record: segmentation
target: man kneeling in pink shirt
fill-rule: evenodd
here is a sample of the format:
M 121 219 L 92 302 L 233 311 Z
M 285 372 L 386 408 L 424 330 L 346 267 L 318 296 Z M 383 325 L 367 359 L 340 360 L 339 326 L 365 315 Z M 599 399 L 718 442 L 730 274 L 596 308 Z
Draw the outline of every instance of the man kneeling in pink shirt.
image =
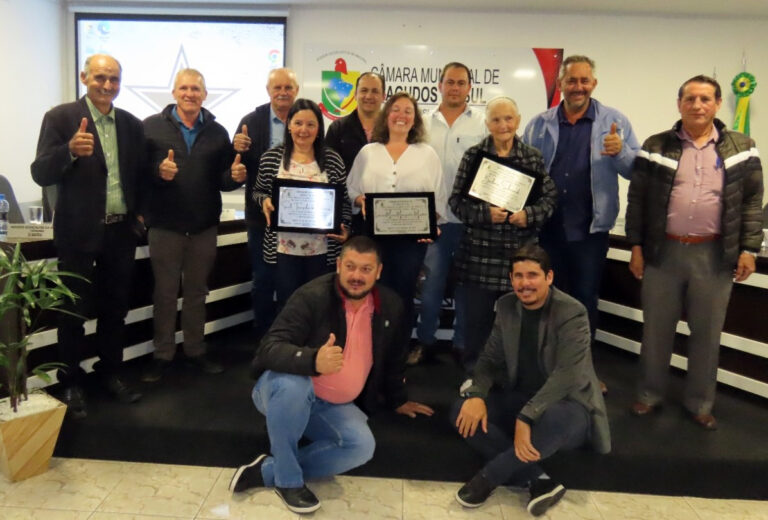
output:
M 414 418 L 416 414 L 433 415 L 431 407 L 407 399 L 404 381 L 405 347 L 397 341 L 403 306 L 398 296 L 388 288 L 375 286 L 383 268 L 376 244 L 367 237 L 357 236 L 346 242 L 338 259 L 336 272 L 321 276 L 299 288 L 291 297 L 263 339 L 252 363 L 252 374 L 257 381 L 252 393 L 254 404 L 266 417 L 272 456 L 262 454 L 249 464 L 239 467 L 230 482 L 229 491 L 240 492 L 257 487 L 273 487 L 290 511 L 309 514 L 320 507 L 319 499 L 305 486 L 305 480 L 336 475 L 362 465 L 373 457 L 375 442 L 363 410 L 370 412 L 383 406 Z M 298 448 L 301 437 L 309 438 L 310 444 Z

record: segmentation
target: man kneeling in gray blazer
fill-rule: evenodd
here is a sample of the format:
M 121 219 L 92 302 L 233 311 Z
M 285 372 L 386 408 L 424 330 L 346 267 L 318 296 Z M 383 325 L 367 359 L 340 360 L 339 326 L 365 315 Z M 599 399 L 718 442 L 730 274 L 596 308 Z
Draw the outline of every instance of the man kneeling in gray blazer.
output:
M 456 500 L 465 507 L 480 507 L 497 487 L 504 484 L 529 485 L 530 494 L 527 510 L 534 516 L 542 515 L 564 496 L 565 488 L 547 476 L 538 463 L 562 449 L 572 449 L 589 442 L 598 453 L 610 452 L 610 434 L 604 401 L 592 362 L 590 347 L 590 330 L 586 309 L 578 301 L 552 286 L 553 274 L 547 253 L 537 245 L 528 245 L 518 250 L 512 258 L 510 277 L 514 291 L 497 300 L 494 328 L 474 369 L 473 377 L 462 385 L 461 396 L 452 409 L 451 418 L 460 433 L 487 461 L 486 465 L 456 493 Z

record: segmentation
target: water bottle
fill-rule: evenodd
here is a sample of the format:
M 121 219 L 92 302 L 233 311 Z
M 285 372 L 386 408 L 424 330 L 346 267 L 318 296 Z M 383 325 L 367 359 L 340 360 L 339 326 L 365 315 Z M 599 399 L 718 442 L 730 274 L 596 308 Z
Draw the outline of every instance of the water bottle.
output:
M 9 203 L 6 199 L 4 194 L 0 194 L 0 241 L 6 241 L 7 237 L 8 227 L 8 216 L 10 208 Z

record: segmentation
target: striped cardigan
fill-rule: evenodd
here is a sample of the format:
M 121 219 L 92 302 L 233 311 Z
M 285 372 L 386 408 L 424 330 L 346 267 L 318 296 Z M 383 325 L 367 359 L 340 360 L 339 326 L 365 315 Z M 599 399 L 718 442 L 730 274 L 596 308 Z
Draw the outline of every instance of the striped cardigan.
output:
M 273 180 L 277 176 L 283 156 L 284 147 L 281 145 L 268 150 L 261 156 L 257 177 L 250 195 L 261 212 L 264 199 L 272 197 Z M 342 204 L 342 223 L 349 228 L 351 220 L 351 207 L 346 186 L 346 180 L 347 174 L 341 157 L 332 149 L 325 147 L 325 162 L 323 170 L 328 176 L 329 184 L 342 186 L 344 197 Z M 277 233 L 273 228 L 267 227 L 265 231 L 263 245 L 263 256 L 266 263 L 275 264 L 277 260 Z M 335 265 L 335 261 L 341 251 L 341 244 L 330 238 L 328 244 L 327 261 L 328 265 Z

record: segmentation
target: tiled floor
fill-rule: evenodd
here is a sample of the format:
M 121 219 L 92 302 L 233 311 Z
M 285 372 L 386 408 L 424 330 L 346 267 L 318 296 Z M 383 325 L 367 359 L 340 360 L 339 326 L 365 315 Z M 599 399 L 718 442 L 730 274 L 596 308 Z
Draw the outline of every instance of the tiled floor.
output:
M 12 485 L 0 476 L 0 518 L 7 520 L 106 520 L 217 519 L 279 520 L 298 516 L 287 511 L 273 491 L 263 489 L 233 496 L 226 490 L 234 469 L 70 459 L 54 459 L 47 473 Z M 334 479 L 309 484 L 322 501 L 321 510 L 307 517 L 333 520 L 356 519 L 375 520 L 394 519 L 433 520 L 466 518 L 507 520 L 531 518 L 525 510 L 527 494 L 500 488 L 482 508 L 465 510 L 452 499 L 458 484 L 450 483 L 340 476 Z M 768 519 L 768 502 L 637 495 L 572 490 L 543 518 L 569 520 L 630 520 L 716 520 Z

